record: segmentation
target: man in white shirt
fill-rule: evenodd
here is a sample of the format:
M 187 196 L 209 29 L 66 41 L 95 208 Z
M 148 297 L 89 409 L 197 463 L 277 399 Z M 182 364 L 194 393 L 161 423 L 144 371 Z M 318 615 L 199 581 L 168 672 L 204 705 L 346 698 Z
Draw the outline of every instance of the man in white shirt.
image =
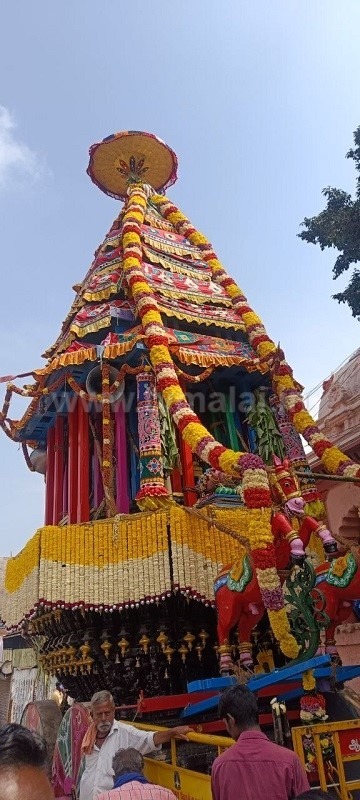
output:
M 158 731 L 154 733 L 139 730 L 132 726 L 115 720 L 115 703 L 110 692 L 105 690 L 95 693 L 91 700 L 91 711 L 93 722 L 86 734 L 83 741 L 82 750 L 85 760 L 85 765 L 80 784 L 80 795 L 79 800 L 97 800 L 100 794 L 113 788 L 114 773 L 113 768 L 113 759 L 118 749 L 136 748 L 143 756 L 160 748 L 162 744 L 169 742 L 173 737 L 186 739 L 186 735 L 191 729 L 187 726 L 181 726 L 163 731 Z

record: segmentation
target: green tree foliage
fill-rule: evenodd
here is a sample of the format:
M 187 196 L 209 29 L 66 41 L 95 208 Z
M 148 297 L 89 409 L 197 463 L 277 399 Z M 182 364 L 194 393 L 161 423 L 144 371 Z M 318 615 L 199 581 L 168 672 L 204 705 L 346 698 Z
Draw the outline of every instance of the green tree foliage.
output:
M 326 208 L 319 214 L 311 218 L 305 217 L 302 226 L 306 229 L 297 235 L 304 241 L 315 244 L 319 244 L 322 250 L 326 248 L 336 248 L 340 253 L 335 262 L 333 269 L 334 280 L 348 270 L 350 266 L 360 261 L 360 125 L 354 133 L 354 147 L 349 150 L 345 157 L 353 159 L 357 173 L 356 191 L 354 200 L 347 192 L 335 188 L 327 187 L 322 191 L 327 201 Z M 360 318 L 360 270 L 355 268 L 347 286 L 344 291 L 332 296 L 339 302 L 348 304 L 354 317 Z

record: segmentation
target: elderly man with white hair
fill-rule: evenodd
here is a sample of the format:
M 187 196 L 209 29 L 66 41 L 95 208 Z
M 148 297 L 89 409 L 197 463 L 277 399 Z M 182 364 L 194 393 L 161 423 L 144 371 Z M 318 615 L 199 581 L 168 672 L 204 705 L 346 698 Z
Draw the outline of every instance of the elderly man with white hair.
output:
M 143 773 L 144 762 L 143 757 L 138 751 L 133 748 L 121 749 L 115 754 L 113 761 L 114 779 L 114 788 L 108 792 L 102 793 L 98 800 L 176 800 L 176 797 L 172 791 L 157 784 L 152 783 L 147 780 Z
M 105 690 L 94 694 L 91 700 L 91 713 L 93 721 L 83 740 L 82 751 L 85 761 L 84 769 L 80 783 L 80 800 L 97 800 L 101 794 L 113 788 L 114 775 L 113 766 L 113 759 L 118 750 L 123 749 L 133 748 L 143 755 L 148 754 L 158 749 L 173 738 L 185 738 L 190 729 L 188 726 L 181 726 L 166 730 L 153 733 L 139 730 L 132 726 L 115 720 L 115 705 L 113 697 L 109 691 Z

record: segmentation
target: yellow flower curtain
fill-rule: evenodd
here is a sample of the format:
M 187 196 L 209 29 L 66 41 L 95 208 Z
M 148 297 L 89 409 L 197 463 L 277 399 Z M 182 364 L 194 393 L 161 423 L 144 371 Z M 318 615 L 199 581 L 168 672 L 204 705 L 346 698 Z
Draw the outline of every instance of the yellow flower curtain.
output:
M 39 606 L 43 609 L 84 607 L 102 610 L 135 606 L 164 599 L 174 589 L 207 603 L 214 603 L 213 583 L 220 569 L 238 559 L 242 549 L 238 542 L 216 527 L 216 522 L 246 537 L 249 524 L 249 510 L 242 508 L 229 511 L 217 509 L 207 522 L 174 504 L 169 510 L 129 515 L 82 525 L 48 526 L 41 528 L 16 557 L 9 559 L 6 570 L 4 599 L 2 614 L 8 627 L 14 627 L 34 613 Z

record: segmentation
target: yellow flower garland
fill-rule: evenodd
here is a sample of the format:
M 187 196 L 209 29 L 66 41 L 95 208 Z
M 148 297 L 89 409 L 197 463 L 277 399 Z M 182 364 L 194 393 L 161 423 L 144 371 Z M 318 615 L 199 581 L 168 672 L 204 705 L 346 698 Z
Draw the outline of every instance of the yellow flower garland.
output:
M 202 440 L 207 442 L 201 451 L 201 459 L 211 464 L 211 452 L 220 448 L 218 444 L 191 409 L 181 388 L 169 348 L 165 344 L 166 334 L 156 300 L 146 279 L 141 260 L 141 245 L 140 226 L 144 219 L 147 200 L 146 191 L 138 187 L 129 187 L 128 193 L 129 197 L 124 213 L 122 238 L 124 258 L 124 269 L 132 295 L 144 328 L 145 341 L 149 344 L 150 360 L 157 375 L 158 384 L 170 413 L 177 425 L 182 415 L 186 423 L 181 429 L 181 435 L 194 453 Z M 284 607 L 272 611 L 270 624 L 284 654 L 291 658 L 298 654 L 299 648 L 291 633 L 288 619 Z M 263 497 L 270 496 L 270 489 L 266 469 L 244 469 L 244 486 L 250 490 L 255 489 Z M 262 548 L 273 544 L 270 519 L 263 516 L 261 522 L 262 539 L 259 538 L 258 529 L 250 523 L 250 541 L 252 549 L 256 550 L 256 543 L 261 541 Z M 218 458 L 218 465 L 222 470 L 233 473 L 239 465 L 239 459 L 246 454 L 222 447 L 223 451 Z M 280 581 L 277 572 L 272 549 L 268 546 L 268 558 L 272 571 L 272 589 L 280 590 Z M 206 238 L 194 231 L 191 240 L 195 245 L 206 245 Z M 266 590 L 262 583 L 262 569 L 256 569 L 260 588 Z M 175 224 L 184 219 L 180 213 L 175 211 L 175 218 L 170 220 Z M 160 335 L 163 341 L 159 344 L 151 342 L 151 337 Z M 170 386 L 161 386 L 161 382 L 165 377 L 172 382 Z M 141 214 L 134 214 L 134 203 L 142 210 Z M 173 412 L 172 406 L 179 402 L 182 408 Z M 150 308 L 146 305 L 149 297 Z M 251 319 L 258 319 L 253 315 Z
M 312 691 L 315 689 L 316 685 L 316 681 L 314 675 L 313 670 L 306 670 L 303 674 L 302 679 L 302 683 L 304 691 Z
M 243 321 L 251 342 L 260 357 L 264 358 L 276 354 L 277 348 L 274 342 L 270 339 L 260 318 L 249 306 L 247 299 L 242 291 L 228 275 L 213 251 L 210 243 L 204 235 L 195 230 L 189 221 L 166 197 L 159 195 L 153 195 L 151 199 L 162 215 L 173 224 L 177 231 L 186 237 L 191 242 L 204 248 L 204 257 L 211 268 L 213 279 L 224 287 L 225 291 L 233 302 Z M 279 397 L 284 400 L 285 406 L 290 413 L 295 405 L 303 409 L 292 415 L 292 420 L 298 432 L 304 435 L 305 429 L 311 429 L 311 434 L 306 438 L 311 446 L 315 444 L 313 440 L 314 434 L 320 436 L 320 441 L 325 441 L 324 437 L 311 415 L 305 410 L 301 396 L 298 392 L 298 388 L 291 374 L 278 374 L 274 371 L 273 380 L 275 389 Z M 319 457 L 327 471 L 332 474 L 336 474 L 341 466 L 344 475 L 360 476 L 360 467 L 336 447 L 330 446 L 323 452 L 319 451 Z M 290 390 L 290 395 L 282 393 Z M 284 366 L 289 367 L 284 360 Z

